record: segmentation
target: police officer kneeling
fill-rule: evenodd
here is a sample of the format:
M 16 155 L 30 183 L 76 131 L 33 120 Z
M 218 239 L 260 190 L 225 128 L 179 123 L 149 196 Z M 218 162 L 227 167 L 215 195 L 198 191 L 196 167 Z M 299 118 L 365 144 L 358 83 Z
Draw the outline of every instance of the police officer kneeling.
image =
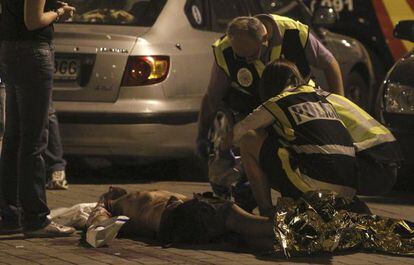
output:
M 237 17 L 229 23 L 226 34 L 212 45 L 215 59 L 212 69 L 209 84 L 202 101 L 199 117 L 199 128 L 196 142 L 197 146 L 197 154 L 201 157 L 209 160 L 209 179 L 215 194 L 224 198 L 232 195 L 236 202 L 244 209 L 249 212 L 255 207 L 255 201 L 247 199 L 252 197 L 246 184 L 247 182 L 243 173 L 234 188 L 229 188 L 229 184 L 234 180 L 230 178 L 234 162 L 234 158 L 230 150 L 226 150 L 210 152 L 208 147 L 215 145 L 210 142 L 221 129 L 214 126 L 218 124 L 228 124 L 231 128 L 234 122 L 240 121 L 260 105 L 259 86 L 264 68 L 270 62 L 280 58 L 288 59 L 296 65 L 302 76 L 311 76 L 311 67 L 325 73 L 330 91 L 343 95 L 343 88 L 341 71 L 338 62 L 331 53 L 318 39 L 306 25 L 287 17 L 270 14 L 259 14 L 254 17 Z M 223 112 L 228 122 L 221 122 Z
M 378 195 L 391 190 L 396 178 L 396 169 L 401 159 L 395 139 L 389 131 L 361 109 L 344 97 L 322 91 L 307 84 L 294 64 L 286 60 L 276 60 L 265 67 L 260 86 L 260 98 L 263 103 L 252 113 L 235 125 L 231 142 L 240 146 L 243 165 L 261 215 L 270 216 L 273 210 L 270 189 L 274 188 L 284 196 L 296 198 L 307 191 L 316 190 L 328 190 L 336 192 L 339 196 L 354 201 L 351 208 L 354 212 L 370 213 L 368 207 L 356 197 L 357 194 L 368 195 Z

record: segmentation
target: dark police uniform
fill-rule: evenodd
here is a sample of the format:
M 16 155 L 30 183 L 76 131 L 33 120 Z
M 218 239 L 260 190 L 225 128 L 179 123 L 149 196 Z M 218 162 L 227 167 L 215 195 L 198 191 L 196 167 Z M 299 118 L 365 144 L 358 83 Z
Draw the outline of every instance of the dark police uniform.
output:
M 272 126 L 273 130 L 263 144 L 260 154 L 260 164 L 268 176 L 274 187 L 280 191 L 282 195 L 296 198 L 306 192 L 320 189 L 333 191 L 345 198 L 351 199 L 356 195 L 357 175 L 357 164 L 355 156 L 355 150 L 352 139 L 334 107 L 326 98 L 318 94 L 313 87 L 307 85 L 289 89 L 264 103 L 262 107 L 271 113 L 275 120 Z

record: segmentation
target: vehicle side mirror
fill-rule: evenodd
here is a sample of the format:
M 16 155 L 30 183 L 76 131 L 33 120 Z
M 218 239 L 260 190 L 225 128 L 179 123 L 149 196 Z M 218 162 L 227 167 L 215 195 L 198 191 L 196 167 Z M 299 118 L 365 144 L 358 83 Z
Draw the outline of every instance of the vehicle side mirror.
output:
M 333 8 L 329 7 L 318 7 L 314 12 L 312 20 L 312 24 L 316 27 L 328 27 L 332 25 L 337 21 L 338 17 L 337 13 L 335 12 Z
M 396 26 L 394 30 L 394 37 L 401 39 L 406 40 L 413 42 L 414 42 L 414 20 L 402 20 L 404 21 L 400 21 Z

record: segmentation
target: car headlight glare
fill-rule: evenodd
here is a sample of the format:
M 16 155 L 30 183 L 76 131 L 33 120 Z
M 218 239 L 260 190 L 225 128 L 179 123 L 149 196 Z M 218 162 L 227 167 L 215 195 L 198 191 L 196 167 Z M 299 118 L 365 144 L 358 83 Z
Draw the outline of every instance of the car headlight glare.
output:
M 385 111 L 389 113 L 412 114 L 414 114 L 414 87 L 403 85 L 396 83 L 389 82 L 385 84 L 384 95 Z

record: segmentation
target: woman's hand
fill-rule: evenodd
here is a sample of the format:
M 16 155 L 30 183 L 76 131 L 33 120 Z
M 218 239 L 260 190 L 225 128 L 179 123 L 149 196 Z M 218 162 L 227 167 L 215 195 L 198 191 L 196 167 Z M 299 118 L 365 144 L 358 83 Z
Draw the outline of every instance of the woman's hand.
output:
M 62 9 L 62 15 L 59 16 L 59 21 L 65 21 L 73 17 L 74 13 L 77 10 L 74 7 L 70 6 L 66 3 L 64 3 L 62 2 L 63 5 L 58 9 L 58 14 L 61 14 L 59 13 Z

